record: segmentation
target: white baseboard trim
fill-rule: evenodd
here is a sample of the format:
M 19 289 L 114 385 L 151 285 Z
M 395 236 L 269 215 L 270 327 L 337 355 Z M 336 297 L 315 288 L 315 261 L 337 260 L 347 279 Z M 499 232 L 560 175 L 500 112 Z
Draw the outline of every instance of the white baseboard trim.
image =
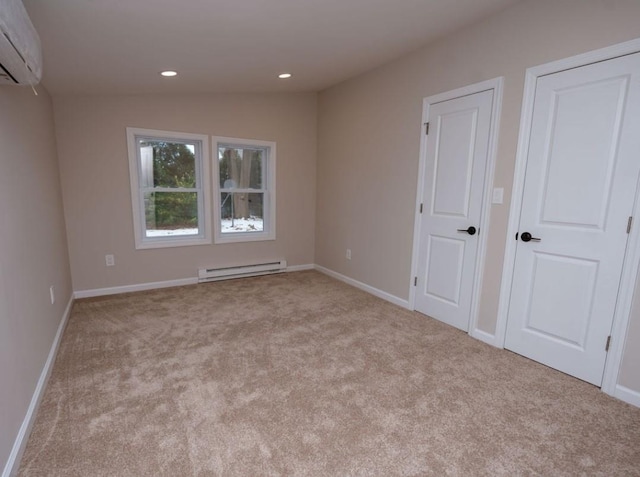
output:
M 318 271 L 362 290 L 382 299 L 406 309 L 410 310 L 409 301 L 398 297 L 356 280 L 316 264 L 313 268 Z
M 199 283 L 197 277 L 192 278 L 180 279 L 157 282 L 151 282 L 131 285 L 94 289 L 74 291 L 74 296 L 76 299 L 110 295 L 163 288 L 190 285 Z
M 640 408 L 640 392 L 628 388 L 619 384 L 617 384 L 615 388 L 614 397 L 615 397 L 627 403 Z
M 74 300 L 74 296 L 71 296 L 66 307 L 55 336 L 45 363 L 39 378 L 24 419 L 16 437 L 12 450 L 2 473 L 2 477 L 11 477 L 17 475 L 20 462 L 36 417 L 37 411 L 53 367 L 62 336 L 70 315 Z
M 138 284 L 112 287 L 74 291 L 74 298 L 79 299 L 133 292 L 172 287 L 190 285 L 198 283 L 198 277 L 155 282 L 150 282 Z M 312 264 L 288 266 L 285 272 L 293 272 L 307 270 L 312 270 L 316 267 Z
M 499 344 L 497 339 L 495 335 L 486 332 L 477 328 L 470 331 L 470 336 L 494 347 L 503 348 Z
M 313 264 L 302 264 L 304 265 L 299 265 L 287 266 L 286 272 L 293 272 L 311 270 L 315 269 L 315 265 Z

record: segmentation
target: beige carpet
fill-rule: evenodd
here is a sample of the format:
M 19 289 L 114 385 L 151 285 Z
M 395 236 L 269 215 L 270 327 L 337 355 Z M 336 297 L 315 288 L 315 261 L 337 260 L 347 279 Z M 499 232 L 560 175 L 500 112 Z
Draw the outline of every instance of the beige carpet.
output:
M 495 349 L 427 317 L 397 307 L 316 272 L 301 272 L 76 301 L 20 470 L 22 476 L 248 476 L 587 475 L 617 476 L 640 475 L 640 410 L 609 397 L 592 386 L 511 353 Z

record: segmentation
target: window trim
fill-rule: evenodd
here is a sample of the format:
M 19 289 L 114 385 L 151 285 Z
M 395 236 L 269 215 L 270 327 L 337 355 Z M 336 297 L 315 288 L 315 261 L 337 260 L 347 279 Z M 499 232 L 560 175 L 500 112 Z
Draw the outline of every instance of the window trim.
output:
M 211 162 L 213 191 L 214 243 L 218 244 L 276 240 L 276 142 L 269 141 L 218 136 L 212 136 L 212 149 Z M 237 232 L 223 234 L 221 230 L 221 194 L 223 189 L 220 185 L 218 151 L 220 145 L 224 145 L 236 147 L 248 146 L 268 148 L 268 152 L 263 169 L 264 179 L 262 189 L 255 192 L 264 194 L 263 211 L 263 232 Z
M 211 194 L 209 157 L 209 136 L 198 134 L 128 127 L 126 128 L 130 178 L 131 198 L 135 243 L 135 249 L 147 249 L 186 246 L 211 244 Z M 196 192 L 198 196 L 198 223 L 201 232 L 196 236 L 180 236 L 146 237 L 145 215 L 144 211 L 143 188 L 140 183 L 141 171 L 141 161 L 136 140 L 140 137 L 180 142 L 189 141 L 198 141 L 200 145 L 200 158 L 196 153 Z

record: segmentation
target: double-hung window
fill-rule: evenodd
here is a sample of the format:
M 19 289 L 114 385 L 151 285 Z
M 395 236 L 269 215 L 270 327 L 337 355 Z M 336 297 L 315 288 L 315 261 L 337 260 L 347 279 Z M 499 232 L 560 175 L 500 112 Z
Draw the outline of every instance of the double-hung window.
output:
M 208 136 L 193 134 L 132 128 L 127 128 L 127 132 L 135 240 L 137 249 L 205 244 L 211 243 L 211 235 L 208 148 Z
M 275 178 L 276 146 L 275 142 L 219 137 L 213 137 L 214 155 L 213 168 L 216 190 L 214 199 L 215 207 L 214 219 L 215 243 L 275 240 Z

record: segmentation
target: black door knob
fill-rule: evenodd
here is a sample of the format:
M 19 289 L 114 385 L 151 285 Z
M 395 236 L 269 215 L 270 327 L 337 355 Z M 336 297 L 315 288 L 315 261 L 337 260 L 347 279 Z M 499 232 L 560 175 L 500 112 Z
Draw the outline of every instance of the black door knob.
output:
M 529 232 L 525 232 L 520 235 L 521 240 L 524 242 L 525 242 L 533 241 L 538 242 L 542 240 L 539 238 L 533 237 Z
M 465 232 L 469 234 L 470 235 L 474 235 L 477 231 L 476 227 L 470 226 L 466 229 L 457 229 L 458 232 Z

